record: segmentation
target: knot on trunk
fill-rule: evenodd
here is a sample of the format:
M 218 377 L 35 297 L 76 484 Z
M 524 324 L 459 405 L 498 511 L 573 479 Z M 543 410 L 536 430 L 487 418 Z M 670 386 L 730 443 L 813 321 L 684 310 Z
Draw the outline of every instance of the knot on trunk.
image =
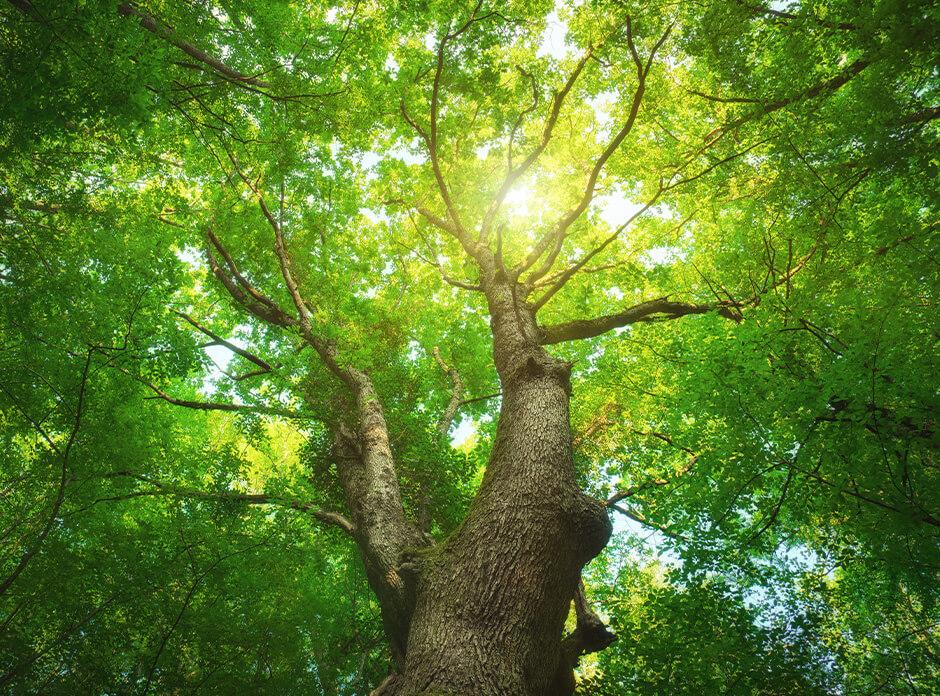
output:
M 559 652 L 558 666 L 547 692 L 547 696 L 572 696 L 576 687 L 573 671 L 582 655 L 602 651 L 617 640 L 617 635 L 612 632 L 589 606 L 583 582 L 579 579 L 573 600 L 576 616 L 576 629 L 562 640 Z
M 404 586 L 411 595 L 415 594 L 422 571 L 420 559 L 416 551 L 406 550 L 403 554 L 401 562 L 397 569 L 397 573 L 404 583 Z
M 512 370 L 508 382 L 521 384 L 532 383 L 544 379 L 548 382 L 560 385 L 569 397 L 572 391 L 570 378 L 572 363 L 555 359 L 542 350 L 538 350 L 522 357 L 516 368 Z
M 370 692 L 369 696 L 394 696 L 400 692 L 399 687 L 401 683 L 401 680 L 398 674 L 392 673 L 375 689 Z
M 591 613 L 580 622 L 574 632 L 566 638 L 563 644 L 563 650 L 567 649 L 571 651 L 573 663 L 572 667 L 576 666 L 579 657 L 586 654 L 602 651 L 611 645 L 618 638 L 596 614 Z
M 605 503 L 583 494 L 579 494 L 573 499 L 569 517 L 574 527 L 573 533 L 577 543 L 578 560 L 582 563 L 586 563 L 597 555 L 607 544 L 612 533 L 612 523 Z

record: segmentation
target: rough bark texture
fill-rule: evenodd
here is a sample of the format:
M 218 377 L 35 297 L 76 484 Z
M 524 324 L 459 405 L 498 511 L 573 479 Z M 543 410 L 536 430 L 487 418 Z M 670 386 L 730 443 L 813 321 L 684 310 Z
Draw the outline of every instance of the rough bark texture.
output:
M 551 357 L 538 344 L 538 334 L 531 310 L 513 296 L 509 283 L 492 282 L 487 289 L 494 340 L 494 357 L 503 386 L 503 401 L 495 444 L 482 485 L 463 524 L 443 543 L 423 556 L 417 581 L 417 599 L 408 640 L 404 674 L 383 692 L 411 696 L 420 694 L 503 695 L 516 696 L 570 692 L 572 657 L 562 652 L 562 631 L 584 565 L 606 545 L 612 528 L 603 505 L 579 492 L 572 462 L 568 403 L 570 394 L 569 365 Z
M 379 600 L 385 629 L 396 665 L 403 666 L 410 620 L 414 607 L 414 575 L 407 560 L 409 552 L 427 545 L 426 539 L 405 516 L 401 500 L 401 495 L 382 407 L 367 376 L 357 371 L 350 371 L 355 385 L 359 420 L 357 432 L 342 429 L 337 435 L 335 449 L 338 470 L 355 523 L 355 538 L 361 553 L 370 585 Z

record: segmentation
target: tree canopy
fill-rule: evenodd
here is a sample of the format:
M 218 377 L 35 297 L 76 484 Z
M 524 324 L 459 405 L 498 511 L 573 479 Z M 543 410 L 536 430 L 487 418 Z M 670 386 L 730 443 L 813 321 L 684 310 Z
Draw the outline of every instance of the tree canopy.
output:
M 528 340 L 570 366 L 571 438 L 576 482 L 614 518 L 613 541 L 589 566 L 567 625 L 574 636 L 585 598 L 619 639 L 577 663 L 578 689 L 597 694 L 928 694 L 940 684 L 940 433 L 938 150 L 940 11 L 934 3 L 896 0 L 633 2 L 629 0 L 344 2 L 10 0 L 0 11 L 0 439 L 0 683 L 5 693 L 180 693 L 369 694 L 396 667 L 395 616 L 376 584 L 365 519 L 380 524 L 388 499 L 404 510 L 403 544 L 442 548 L 464 525 L 494 450 L 508 372 L 494 353 L 493 279 L 511 279 L 512 305 L 538 317 Z M 343 474 L 343 447 L 387 428 L 386 458 L 363 485 Z

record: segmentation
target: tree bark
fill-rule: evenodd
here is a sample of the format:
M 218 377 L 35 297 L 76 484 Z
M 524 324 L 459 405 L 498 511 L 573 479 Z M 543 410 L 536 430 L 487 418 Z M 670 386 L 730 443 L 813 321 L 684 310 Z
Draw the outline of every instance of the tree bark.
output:
M 579 492 L 572 461 L 569 417 L 570 365 L 551 357 L 540 345 L 533 311 L 516 298 L 509 281 L 488 280 L 487 293 L 494 339 L 494 357 L 502 384 L 503 402 L 493 451 L 480 489 L 463 523 L 448 539 L 421 555 L 416 583 L 416 604 L 410 627 L 404 673 L 382 693 L 399 695 L 524 696 L 572 692 L 571 657 L 561 650 L 563 628 L 584 565 L 606 545 L 612 528 L 604 506 Z
M 337 432 L 334 450 L 338 471 L 355 524 L 354 535 L 364 563 L 369 584 L 379 601 L 385 632 L 388 637 L 393 659 L 399 668 L 403 665 L 411 616 L 414 608 L 415 587 L 410 554 L 427 545 L 429 541 L 405 515 L 383 410 L 369 378 L 357 370 L 349 370 L 351 382 L 354 386 L 359 417 L 356 431 L 342 428 Z

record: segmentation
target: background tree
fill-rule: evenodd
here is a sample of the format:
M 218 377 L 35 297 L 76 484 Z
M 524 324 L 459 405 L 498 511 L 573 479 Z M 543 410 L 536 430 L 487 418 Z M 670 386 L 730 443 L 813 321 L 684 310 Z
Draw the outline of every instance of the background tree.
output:
M 937 683 L 940 492 L 937 446 L 936 9 L 926 3 L 580 3 L 216 3 L 58 3 L 18 0 L 3 9 L 2 246 L 2 564 L 0 568 L 0 683 L 10 692 L 502 694 L 572 693 L 577 677 L 586 693 L 926 693 Z

